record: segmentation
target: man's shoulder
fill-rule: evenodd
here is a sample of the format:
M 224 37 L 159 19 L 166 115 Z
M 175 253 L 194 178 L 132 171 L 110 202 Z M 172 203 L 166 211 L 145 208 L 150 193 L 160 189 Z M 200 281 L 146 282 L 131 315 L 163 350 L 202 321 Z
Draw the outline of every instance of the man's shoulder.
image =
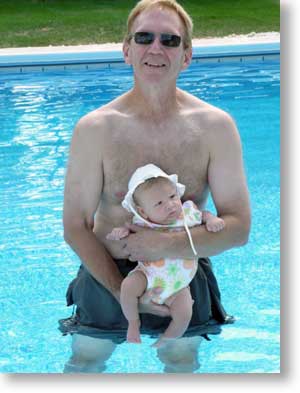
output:
M 86 114 L 78 120 L 77 127 L 88 129 L 97 128 L 100 126 L 104 126 L 110 123 L 117 114 L 116 110 L 108 105 L 105 105 Z
M 215 106 L 188 93 L 184 108 L 186 117 L 193 125 L 194 131 L 199 131 L 194 134 L 206 138 L 207 148 L 212 149 L 219 145 L 223 145 L 227 141 L 239 138 L 235 122 L 229 113 Z
M 209 103 L 193 95 L 186 93 L 185 100 L 185 112 L 196 118 L 201 120 L 201 123 L 206 123 L 210 126 L 216 124 L 226 124 L 232 122 L 232 118 L 230 114 L 220 108 Z
M 93 134 L 97 135 L 102 136 L 106 135 L 108 131 L 112 132 L 116 125 L 118 125 L 124 114 L 119 110 L 117 105 L 112 102 L 103 106 L 88 113 L 79 119 L 74 130 L 81 133 Z

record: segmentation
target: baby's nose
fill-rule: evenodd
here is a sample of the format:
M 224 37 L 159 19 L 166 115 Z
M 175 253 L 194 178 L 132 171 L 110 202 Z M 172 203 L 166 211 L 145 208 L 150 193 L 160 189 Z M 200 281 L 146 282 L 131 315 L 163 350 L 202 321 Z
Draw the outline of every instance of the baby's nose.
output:
M 171 200 L 170 202 L 168 202 L 167 206 L 167 210 L 170 211 L 174 209 L 175 205 Z

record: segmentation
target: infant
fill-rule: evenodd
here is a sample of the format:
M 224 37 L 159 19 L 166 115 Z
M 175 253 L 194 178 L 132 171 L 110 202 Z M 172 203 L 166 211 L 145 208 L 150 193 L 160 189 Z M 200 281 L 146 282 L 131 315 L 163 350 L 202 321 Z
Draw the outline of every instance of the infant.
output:
M 166 258 L 157 261 L 143 262 L 138 262 L 138 266 L 123 280 L 121 287 L 121 304 L 122 310 L 128 322 L 127 341 L 131 343 L 140 343 L 140 322 L 138 310 L 138 300 L 146 290 L 158 288 L 162 291 L 151 301 L 169 306 L 172 320 L 166 330 L 152 346 L 159 348 L 169 340 L 181 337 L 189 325 L 192 315 L 193 302 L 189 288 L 189 284 L 196 273 L 198 266 L 197 259 L 174 259 Z M 223 220 L 207 211 L 200 211 L 192 201 L 180 202 L 186 186 L 177 182 L 177 175 L 168 175 L 155 165 L 149 164 L 136 170 L 129 182 L 129 190 L 122 204 L 128 210 L 133 214 L 133 223 L 139 225 L 162 231 L 179 231 L 186 230 L 195 256 L 197 255 L 188 227 L 205 224 L 207 231 L 217 232 L 223 229 L 225 224 Z M 108 240 L 119 240 L 129 235 L 129 230 L 123 227 L 113 229 L 111 233 L 106 236 Z

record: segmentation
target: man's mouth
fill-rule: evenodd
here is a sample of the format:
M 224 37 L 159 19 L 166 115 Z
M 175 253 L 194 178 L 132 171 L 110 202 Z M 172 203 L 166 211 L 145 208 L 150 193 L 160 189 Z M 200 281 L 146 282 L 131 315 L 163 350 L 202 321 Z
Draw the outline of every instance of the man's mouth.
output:
M 160 68 L 165 67 L 165 64 L 158 64 L 145 62 L 144 64 L 147 66 L 155 68 Z

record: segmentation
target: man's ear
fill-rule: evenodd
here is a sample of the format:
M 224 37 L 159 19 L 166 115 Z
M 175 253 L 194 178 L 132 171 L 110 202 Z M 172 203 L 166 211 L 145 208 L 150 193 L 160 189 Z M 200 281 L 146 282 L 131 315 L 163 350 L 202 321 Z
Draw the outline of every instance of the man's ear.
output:
M 123 43 L 123 53 L 124 59 L 126 64 L 131 65 L 130 52 L 130 44 L 129 42 L 125 40 Z
M 145 219 L 148 219 L 148 217 L 145 212 L 140 206 L 136 206 L 136 209 L 139 215 Z
M 188 47 L 190 48 L 185 49 L 184 54 L 184 58 L 181 70 L 183 70 L 187 68 L 191 62 L 192 60 L 192 47 Z

